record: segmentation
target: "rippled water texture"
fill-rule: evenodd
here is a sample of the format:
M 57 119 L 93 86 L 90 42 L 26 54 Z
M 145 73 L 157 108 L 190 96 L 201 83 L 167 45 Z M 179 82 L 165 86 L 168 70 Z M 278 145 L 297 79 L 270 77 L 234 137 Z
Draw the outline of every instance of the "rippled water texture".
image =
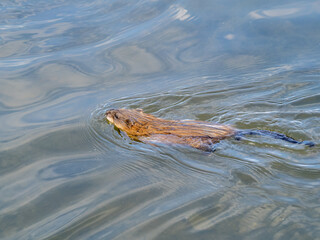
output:
M 162 1 L 132 1 L 2 0 L 0 6 L 0 239 L 300 239 L 320 239 L 320 159 L 319 155 L 320 113 L 320 1 Z M 311 148 L 261 136 L 248 136 L 239 142 L 231 138 L 217 143 L 215 152 L 207 153 L 186 147 L 161 145 L 155 146 L 133 141 L 106 121 L 104 114 L 108 108 L 142 108 L 146 112 L 167 119 L 192 119 L 230 124 L 240 129 L 262 129 L 280 132 L 299 140 L 312 140 L 318 145 Z

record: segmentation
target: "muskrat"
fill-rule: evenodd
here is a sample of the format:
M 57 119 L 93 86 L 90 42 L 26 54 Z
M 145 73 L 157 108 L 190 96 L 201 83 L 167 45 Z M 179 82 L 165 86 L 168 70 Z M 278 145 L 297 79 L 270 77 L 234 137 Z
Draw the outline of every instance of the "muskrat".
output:
M 315 145 L 312 141 L 298 141 L 283 134 L 265 130 L 239 130 L 227 125 L 212 123 L 203 121 L 187 120 L 169 120 L 158 118 L 150 114 L 144 113 L 142 109 L 111 109 L 106 112 L 106 117 L 109 122 L 114 124 L 119 129 L 125 132 L 131 139 L 141 141 L 147 143 L 159 143 L 176 144 L 189 146 L 206 151 L 214 151 L 214 144 L 218 143 L 219 141 L 229 137 L 235 137 L 235 139 L 240 140 L 243 135 L 263 135 L 287 141 L 296 144 L 303 144 L 311 147 Z

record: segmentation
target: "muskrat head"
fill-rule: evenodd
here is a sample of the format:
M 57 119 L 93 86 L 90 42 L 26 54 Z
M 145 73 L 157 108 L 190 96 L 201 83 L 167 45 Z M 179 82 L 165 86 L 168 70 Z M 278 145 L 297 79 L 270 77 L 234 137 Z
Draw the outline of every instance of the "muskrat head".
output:
M 140 118 L 142 114 L 144 114 L 142 110 L 140 109 L 111 109 L 106 112 L 106 117 L 109 122 L 112 123 L 118 128 L 124 131 L 128 132 L 134 125 L 138 123 Z

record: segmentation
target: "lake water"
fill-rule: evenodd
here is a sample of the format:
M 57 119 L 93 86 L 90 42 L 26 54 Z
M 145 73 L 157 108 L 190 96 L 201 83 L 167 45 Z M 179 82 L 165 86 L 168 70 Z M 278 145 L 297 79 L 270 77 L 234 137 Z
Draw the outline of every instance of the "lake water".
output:
M 180 1 L 70 0 L 1 0 L 0 6 L 0 239 L 298 239 L 320 239 L 320 121 L 320 1 L 241 1 L 229 0 Z M 310 140 L 319 145 L 311 148 L 261 136 L 249 136 L 242 140 L 227 139 L 217 144 L 215 152 L 207 153 L 194 149 L 178 146 L 153 146 L 133 141 L 107 123 L 103 115 L 108 108 L 142 108 L 146 112 L 167 119 L 193 119 L 228 124 L 240 129 L 262 129 L 280 132 L 299 140 Z

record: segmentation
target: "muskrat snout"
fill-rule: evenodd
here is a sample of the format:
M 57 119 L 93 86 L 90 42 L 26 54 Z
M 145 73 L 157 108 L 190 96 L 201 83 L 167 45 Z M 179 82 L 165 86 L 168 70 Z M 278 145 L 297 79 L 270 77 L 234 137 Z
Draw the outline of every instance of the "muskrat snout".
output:
M 115 111 L 117 110 L 113 109 L 111 109 L 107 111 L 106 112 L 105 114 L 107 119 L 110 123 L 114 123 L 114 117 L 116 116 Z

